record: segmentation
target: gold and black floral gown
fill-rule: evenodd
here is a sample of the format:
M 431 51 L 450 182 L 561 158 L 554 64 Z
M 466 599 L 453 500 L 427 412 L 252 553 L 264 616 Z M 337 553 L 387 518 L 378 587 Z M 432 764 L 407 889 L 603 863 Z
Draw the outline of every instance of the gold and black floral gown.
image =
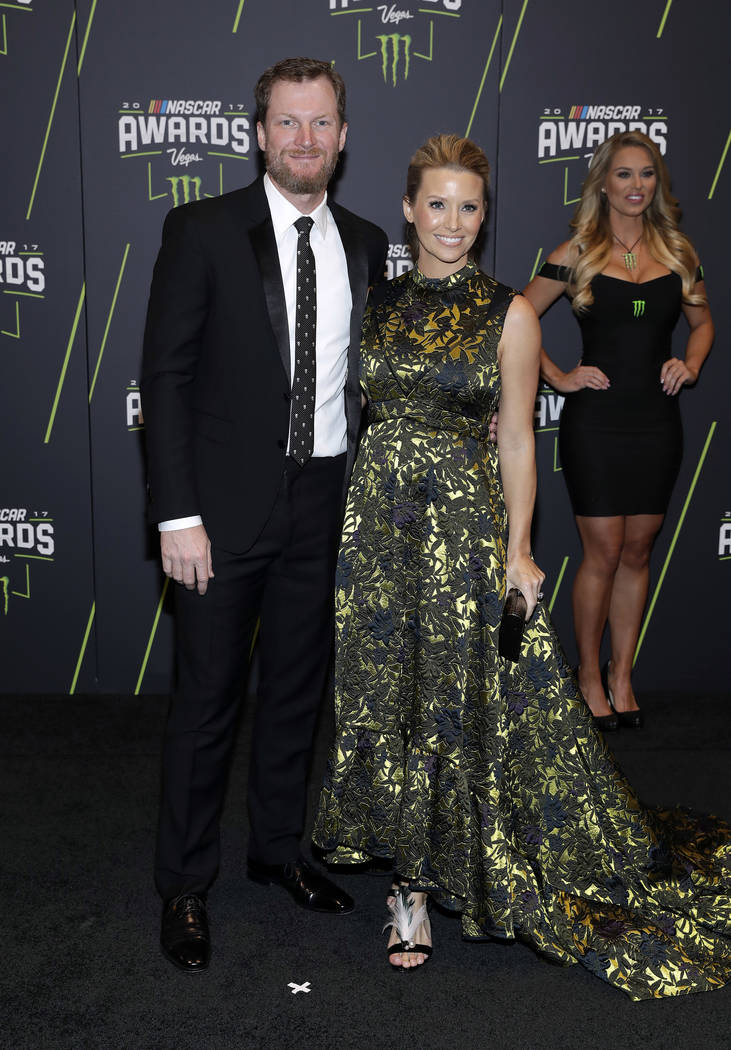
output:
M 497 450 L 488 441 L 488 420 L 501 399 L 497 350 L 505 314 L 515 293 L 469 264 L 447 279 L 427 279 L 416 269 L 376 290 L 366 315 L 362 348 L 362 385 L 368 399 L 368 419 L 348 498 L 337 581 L 336 731 L 313 837 L 336 864 L 392 857 L 396 870 L 461 914 L 464 938 L 524 939 L 547 956 L 565 964 L 577 962 L 637 1000 L 718 988 L 731 977 L 731 829 L 714 819 L 643 809 L 597 733 L 543 606 L 527 625 L 521 660 L 515 666 L 497 656 L 497 634 L 504 594 L 507 529 Z

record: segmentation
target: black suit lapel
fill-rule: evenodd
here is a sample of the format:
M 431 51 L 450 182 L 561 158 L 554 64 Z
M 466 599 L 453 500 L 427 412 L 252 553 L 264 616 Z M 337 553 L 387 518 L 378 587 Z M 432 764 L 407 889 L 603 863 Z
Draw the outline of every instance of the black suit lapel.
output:
M 291 367 L 289 330 L 284 289 L 282 279 L 278 253 L 272 221 L 267 208 L 266 218 L 259 224 L 249 230 L 249 236 L 256 258 L 265 293 L 267 307 L 272 327 L 286 374 L 291 385 Z
M 357 362 L 361 333 L 361 322 L 368 290 L 368 257 L 364 243 L 351 223 L 347 214 L 335 205 L 331 205 L 331 210 L 337 224 L 346 257 L 352 298 L 352 306 L 350 326 L 350 360 Z
M 248 233 L 256 259 L 265 293 L 268 312 L 286 375 L 291 383 L 291 363 L 289 333 L 285 296 L 274 230 L 262 183 L 252 184 L 253 198 L 257 211 L 264 216 L 259 223 L 249 229 Z M 352 376 L 357 376 L 361 331 L 361 322 L 368 291 L 368 257 L 366 248 L 347 212 L 332 203 L 330 209 L 336 222 L 346 256 L 352 301 L 348 368 Z

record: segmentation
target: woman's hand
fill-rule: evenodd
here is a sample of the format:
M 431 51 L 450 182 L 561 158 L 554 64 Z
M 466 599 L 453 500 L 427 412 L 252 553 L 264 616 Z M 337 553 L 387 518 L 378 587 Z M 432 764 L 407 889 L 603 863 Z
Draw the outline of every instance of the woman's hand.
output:
M 697 373 L 695 373 L 681 360 L 675 357 L 671 357 L 662 365 L 660 378 L 663 389 L 665 393 L 671 396 L 677 394 L 683 385 L 696 382 L 697 377 Z
M 609 389 L 610 381 L 604 372 L 596 366 L 583 366 L 580 361 L 572 370 L 566 373 L 562 373 L 557 377 L 552 377 L 550 381 L 552 386 L 561 393 L 571 393 L 586 388 L 598 390 Z
M 526 600 L 527 605 L 526 620 L 530 619 L 537 603 L 545 575 L 529 555 L 520 555 L 508 558 L 506 592 L 514 587 L 521 591 Z
M 495 412 L 491 417 L 489 424 L 489 441 L 492 445 L 497 443 L 498 419 L 498 412 Z

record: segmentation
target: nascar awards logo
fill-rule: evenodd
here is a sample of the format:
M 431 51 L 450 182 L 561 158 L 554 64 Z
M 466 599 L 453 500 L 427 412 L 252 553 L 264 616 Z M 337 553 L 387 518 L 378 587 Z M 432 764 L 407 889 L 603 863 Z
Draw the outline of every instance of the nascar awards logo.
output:
M 124 160 L 141 159 L 147 167 L 147 195 L 149 202 L 168 197 L 173 207 L 224 192 L 224 165 L 248 159 L 251 142 L 249 116 L 242 103 L 226 103 L 216 100 L 155 98 L 142 102 L 124 101 L 118 112 L 117 135 L 119 157 Z M 237 170 L 234 177 L 236 186 L 243 181 Z
M 718 537 L 718 559 L 725 560 L 731 559 L 731 511 L 727 511 L 721 519 Z
M 141 397 L 139 385 L 136 380 L 131 380 L 126 388 L 125 397 L 126 424 L 128 432 L 132 432 L 140 430 L 144 428 L 144 420 L 142 412 Z
M 43 299 L 46 285 L 44 254 L 39 244 L 19 242 L 9 239 L 0 240 L 0 291 L 3 297 L 0 301 L 0 331 L 3 335 L 19 339 L 21 334 L 20 303 L 29 299 Z M 6 296 L 12 297 L 9 301 Z
M 389 243 L 385 272 L 387 280 L 391 280 L 395 277 L 399 276 L 412 269 L 414 265 L 408 244 L 395 244 Z
M 11 596 L 29 599 L 31 595 L 30 580 L 30 561 L 54 561 L 55 541 L 53 518 L 45 511 L 34 511 L 21 507 L 0 507 L 0 614 L 7 615 Z M 24 570 L 18 571 L 19 562 L 15 559 L 25 560 Z
M 55 546 L 53 520 L 45 510 L 39 514 L 36 510 L 31 514 L 27 508 L 0 508 L 0 557 L 7 564 L 8 555 L 21 552 L 27 556 L 33 554 L 48 558 L 54 554 Z
M 534 429 L 536 433 L 554 431 L 558 429 L 562 409 L 565 401 L 565 397 L 546 384 L 542 384 L 537 393 L 534 416 L 535 420 Z
M 8 40 L 9 36 L 7 26 L 6 14 L 3 12 L 0 16 L 0 37 L 2 42 L 0 51 L 0 55 L 8 55 L 9 51 L 9 45 Z M 0 6 L 27 13 L 33 13 L 32 4 L 34 0 L 15 0 L 11 3 L 4 3 Z
M 10 294 L 29 293 L 41 296 L 45 289 L 45 265 L 42 252 L 37 244 L 19 243 L 13 240 L 0 240 L 0 285 L 2 291 Z
M 579 193 L 589 163 L 596 149 L 609 137 L 615 133 L 636 130 L 643 132 L 656 144 L 662 154 L 666 154 L 669 131 L 669 116 L 663 107 L 645 107 L 635 104 L 615 104 L 591 105 L 582 103 L 561 107 L 545 107 L 539 121 L 537 143 L 538 164 L 543 165 L 564 161 L 564 204 L 577 203 L 579 196 L 568 197 L 570 192 Z
M 384 83 L 394 87 L 407 81 L 412 70 L 414 60 L 433 61 L 437 47 L 436 37 L 442 26 L 439 15 L 460 19 L 463 0 L 419 0 L 419 4 L 373 4 L 371 0 L 327 0 L 330 16 L 355 15 L 355 27 L 351 30 L 358 60 L 372 60 Z

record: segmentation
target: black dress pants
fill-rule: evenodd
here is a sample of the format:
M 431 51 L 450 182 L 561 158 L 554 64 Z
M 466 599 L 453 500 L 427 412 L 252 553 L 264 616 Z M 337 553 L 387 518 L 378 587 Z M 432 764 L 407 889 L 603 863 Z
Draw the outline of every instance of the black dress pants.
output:
M 214 576 L 205 595 L 177 586 L 175 596 L 177 681 L 166 728 L 163 753 L 163 781 L 155 871 L 157 888 L 165 900 L 184 892 L 205 893 L 216 876 L 219 864 L 219 824 L 238 712 L 255 629 L 259 620 L 260 680 L 252 740 L 248 797 L 250 826 L 249 857 L 267 864 L 280 864 L 297 857 L 305 819 L 307 777 L 315 727 L 332 647 L 334 574 L 342 514 L 342 494 L 345 456 L 311 459 L 303 468 L 288 457 L 278 496 L 266 526 L 252 548 L 242 555 L 212 548 Z

